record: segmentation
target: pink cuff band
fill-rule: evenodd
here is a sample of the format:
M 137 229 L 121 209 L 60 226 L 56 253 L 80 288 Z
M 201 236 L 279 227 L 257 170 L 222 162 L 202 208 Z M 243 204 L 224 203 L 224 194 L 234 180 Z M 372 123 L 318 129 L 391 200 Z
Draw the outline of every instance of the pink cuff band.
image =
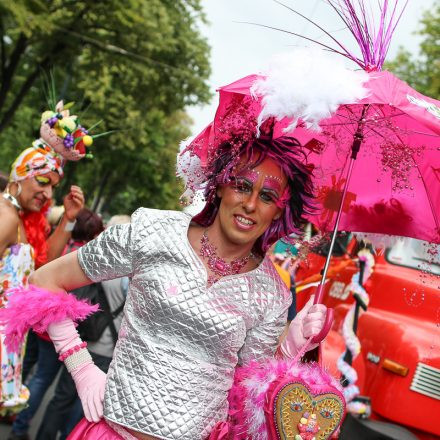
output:
M 61 354 L 60 355 L 58 358 L 60 361 L 64 362 L 65 359 L 75 353 L 82 349 L 87 347 L 87 342 L 84 341 L 84 342 L 73 347 Z

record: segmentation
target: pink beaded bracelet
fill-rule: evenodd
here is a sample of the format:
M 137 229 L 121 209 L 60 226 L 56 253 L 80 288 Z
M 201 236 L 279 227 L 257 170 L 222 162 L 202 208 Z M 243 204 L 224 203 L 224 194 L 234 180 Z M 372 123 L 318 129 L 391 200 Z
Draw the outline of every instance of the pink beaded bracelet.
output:
M 64 362 L 64 360 L 76 352 L 77 352 L 82 349 L 87 347 L 87 342 L 84 341 L 84 342 L 73 347 L 61 354 L 60 355 L 58 358 L 60 361 Z

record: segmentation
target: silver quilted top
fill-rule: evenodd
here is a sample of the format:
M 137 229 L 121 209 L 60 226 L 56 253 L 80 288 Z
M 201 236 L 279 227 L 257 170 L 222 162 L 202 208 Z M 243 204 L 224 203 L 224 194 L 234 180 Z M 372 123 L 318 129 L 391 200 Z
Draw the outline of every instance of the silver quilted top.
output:
M 91 280 L 98 281 L 128 275 L 131 279 L 121 330 L 106 384 L 104 416 L 109 420 L 143 433 L 170 440 L 201 440 L 206 438 L 216 423 L 227 418 L 227 394 L 232 384 L 235 364 L 272 356 L 285 323 L 287 309 L 291 301 L 291 295 L 267 256 L 259 267 L 247 273 L 225 277 L 207 288 L 207 271 L 188 241 L 187 233 L 191 218 L 185 213 L 141 208 L 133 214 L 131 224 L 119 225 L 110 228 L 78 251 L 80 266 Z

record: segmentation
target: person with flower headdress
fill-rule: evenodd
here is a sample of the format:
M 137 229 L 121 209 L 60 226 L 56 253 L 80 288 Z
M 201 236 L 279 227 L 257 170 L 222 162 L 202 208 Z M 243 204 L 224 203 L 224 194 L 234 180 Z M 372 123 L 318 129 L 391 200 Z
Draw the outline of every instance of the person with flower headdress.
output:
M 29 275 L 37 268 L 61 255 L 70 237 L 78 214 L 84 206 L 84 197 L 80 187 L 72 185 L 69 192 L 64 198 L 64 214 L 51 235 L 47 217 L 52 201 L 53 191 L 63 177 L 63 166 L 66 160 L 79 160 L 85 156 L 84 137 L 88 135 L 78 122 L 76 116 L 73 122 L 68 111 L 63 108 L 63 103 L 59 102 L 54 110 L 43 113 L 40 130 L 41 137 L 33 142 L 32 147 L 26 149 L 19 154 L 12 165 L 7 185 L 0 199 L 0 215 L 2 226 L 0 233 L 0 307 L 4 307 L 8 302 L 9 294 L 14 288 L 27 285 Z M 7 353 L 1 336 L 0 344 L 1 348 L 0 412 L 4 414 L 12 414 L 21 410 L 29 399 L 29 391 L 22 384 L 23 350 L 15 355 Z M 61 132 L 61 123 L 64 119 L 68 120 L 67 129 L 76 133 L 73 146 L 70 139 L 67 148 L 64 139 L 68 133 L 64 128 Z M 51 346 L 47 336 L 41 335 L 42 339 L 38 338 L 38 348 L 41 344 Z M 41 360 L 48 361 L 47 350 L 42 349 L 39 355 L 39 366 Z M 57 125 L 47 119 L 56 115 Z M 56 366 L 55 375 L 60 365 L 55 355 Z M 32 393 L 31 403 L 38 393 Z M 45 376 L 51 376 L 51 371 L 47 370 Z M 41 384 L 45 391 L 48 386 Z
M 7 302 L 6 293 L 9 288 L 27 284 L 27 280 L 33 269 L 59 256 L 70 236 L 69 224 L 73 223 L 84 202 L 83 194 L 79 187 L 73 185 L 70 192 L 64 199 L 66 214 L 51 237 L 47 237 L 49 227 L 46 217 L 52 199 L 53 189 L 63 176 L 62 161 L 48 146 L 36 145 L 23 151 L 13 163 L 6 190 L 0 200 L 0 217 L 2 221 L 2 227 L 0 231 L 0 295 L 1 307 Z M 21 387 L 21 356 L 8 356 L 2 343 L 2 359 L 1 394 L 0 403 L 6 411 L 26 402 L 25 389 Z

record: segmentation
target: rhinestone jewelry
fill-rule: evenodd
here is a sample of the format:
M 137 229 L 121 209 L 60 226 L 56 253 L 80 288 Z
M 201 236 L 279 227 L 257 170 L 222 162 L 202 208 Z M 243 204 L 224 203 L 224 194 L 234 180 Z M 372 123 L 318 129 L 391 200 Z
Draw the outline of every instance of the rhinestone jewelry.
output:
M 237 176 L 238 177 L 246 177 L 250 179 L 252 183 L 255 183 L 258 179 L 261 174 L 261 172 L 254 169 L 249 168 L 240 172 Z M 270 179 L 280 182 L 278 183 L 282 183 L 282 179 L 280 177 L 271 175 L 267 175 L 266 174 L 265 179 Z
M 266 175 L 266 179 L 272 179 L 277 181 L 281 183 L 282 181 L 282 179 L 280 177 L 271 175 Z
M 222 277 L 230 275 L 238 274 L 242 268 L 246 265 L 250 258 L 254 256 L 252 252 L 248 255 L 234 260 L 228 263 L 222 258 L 217 255 L 217 248 L 212 244 L 211 244 L 207 235 L 207 230 L 205 230 L 200 241 L 201 245 L 200 251 L 200 255 L 207 260 L 208 268 L 216 275 L 210 275 L 208 278 L 208 284 L 212 285 Z

